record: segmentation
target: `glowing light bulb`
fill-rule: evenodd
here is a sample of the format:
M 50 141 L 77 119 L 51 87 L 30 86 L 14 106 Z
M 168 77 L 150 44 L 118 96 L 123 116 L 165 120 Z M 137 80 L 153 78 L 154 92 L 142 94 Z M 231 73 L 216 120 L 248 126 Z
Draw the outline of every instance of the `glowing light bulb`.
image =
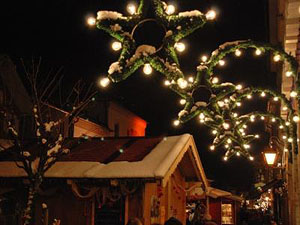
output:
M 210 10 L 205 14 L 207 15 L 205 15 L 207 20 L 214 20 L 216 17 L 216 12 L 214 10 Z
M 284 127 L 285 126 L 281 125 L 280 124 L 279 129 L 283 129 Z
M 297 96 L 297 92 L 296 91 L 292 91 L 290 94 L 290 98 L 291 97 L 293 98 Z
M 218 77 L 214 77 L 212 80 L 213 85 L 214 84 L 217 84 L 219 82 L 219 78 Z
M 229 158 L 225 156 L 223 159 L 225 160 L 223 161 L 227 161 L 228 159 Z
M 244 144 L 244 148 L 247 149 L 251 148 L 250 147 L 250 145 L 248 144 Z
M 110 83 L 110 82 L 109 78 L 105 77 L 106 78 L 102 78 L 99 83 L 102 87 L 107 87 Z
M 284 140 L 288 139 L 287 138 L 287 136 L 283 135 L 282 138 Z
M 278 97 L 274 97 L 273 99 L 274 101 L 278 101 L 280 99 Z
M 295 122 L 299 122 L 300 119 L 298 115 L 295 115 L 293 118 L 294 123 Z
M 122 43 L 117 41 L 113 42 L 111 46 L 114 51 L 119 51 L 122 47 Z
M 222 101 L 218 101 L 217 103 L 219 107 L 224 107 L 225 105 L 226 104 Z
M 212 134 L 216 135 L 218 133 L 217 130 L 214 130 L 213 129 Z
M 240 84 L 238 84 L 236 87 L 237 90 L 240 90 L 244 87 Z
M 277 62 L 281 60 L 281 56 L 277 54 L 277 55 L 274 56 L 273 59 L 276 63 Z
M 247 94 L 247 99 L 252 99 L 252 95 L 250 93 L 248 96 Z
M 131 3 L 132 4 L 128 4 L 127 9 L 127 11 L 130 15 L 134 15 L 136 12 L 136 5 Z
M 210 150 L 213 150 L 211 151 L 215 150 L 215 146 L 213 145 L 211 145 L 210 148 Z
M 258 56 L 262 54 L 262 51 L 260 49 L 256 49 L 255 54 Z
M 235 118 L 239 116 L 237 115 L 239 114 L 235 113 L 233 115 Z
M 227 143 L 230 144 L 232 143 L 232 140 L 231 139 L 227 139 Z
M 266 95 L 265 91 L 264 93 L 263 91 L 261 94 L 261 97 L 265 97 Z
M 255 117 L 256 116 L 252 115 L 250 117 L 251 122 L 254 122 L 255 121 Z
M 201 58 L 201 61 L 206 62 L 208 59 L 209 58 L 205 55 L 204 54 Z
M 185 44 L 181 42 L 178 42 L 177 44 L 176 42 L 174 46 L 178 52 L 183 52 L 186 48 Z
M 242 128 L 241 128 L 238 130 L 242 133 L 244 133 L 244 129 Z
M 287 121 L 285 124 L 287 125 L 285 126 L 289 126 L 290 124 L 291 123 Z
M 143 68 L 143 73 L 144 71 L 145 75 L 150 75 L 153 71 L 153 70 L 150 64 L 146 63 L 148 64 L 145 64 Z
M 265 120 L 265 117 L 263 116 L 261 116 L 261 120 Z
M 88 17 L 87 20 L 87 24 L 90 26 L 94 26 L 96 23 L 96 18 L 92 17 Z
M 225 100 L 224 98 L 224 102 L 228 104 L 230 102 L 229 99 L 226 98 Z
M 225 130 L 228 130 L 230 128 L 230 124 L 229 124 L 225 122 L 225 123 L 222 124 L 222 125 Z
M 223 60 L 219 60 L 219 64 L 220 66 L 224 66 L 225 65 L 225 61 Z
M 170 15 L 175 13 L 176 9 L 175 6 L 170 4 L 170 5 L 167 6 L 165 11 L 166 13 L 166 14 Z
M 293 142 L 293 138 L 288 138 L 288 142 L 291 143 Z
M 284 152 L 288 152 L 288 149 L 286 148 L 284 148 Z
M 257 133 L 254 137 L 257 139 L 260 137 Z
M 236 152 L 236 155 L 239 156 L 240 156 L 240 152 Z
M 241 56 L 242 53 L 241 50 L 237 49 L 235 52 L 235 54 L 237 57 Z
M 229 148 L 230 146 L 227 144 L 224 145 L 225 148 Z
M 255 158 L 251 156 L 250 155 L 249 160 L 253 161 L 254 159 Z
M 182 89 L 184 89 L 188 86 L 188 82 L 184 79 L 183 78 L 179 78 L 177 81 L 178 86 Z
M 180 121 L 178 120 L 176 120 L 173 122 L 174 126 L 178 126 L 180 123 Z
M 185 99 L 181 99 L 180 102 L 181 106 L 182 105 L 186 104 L 186 100 Z
M 199 117 L 201 120 L 205 119 L 205 115 L 202 113 L 200 113 Z
M 276 119 L 274 118 L 273 117 L 271 121 L 273 122 L 276 122 Z
M 287 76 L 285 77 L 291 77 L 293 73 L 291 72 L 293 71 L 286 71 L 285 75 Z
M 287 108 L 289 107 L 285 106 L 281 109 L 285 111 L 289 109 Z
M 188 78 L 188 81 L 191 83 L 195 82 L 194 81 L 194 76 L 193 78 L 192 76 Z
M 164 83 L 165 86 L 170 86 L 171 84 L 172 83 L 168 80 L 165 80 Z
M 236 105 L 239 107 L 242 105 L 241 102 L 237 102 Z

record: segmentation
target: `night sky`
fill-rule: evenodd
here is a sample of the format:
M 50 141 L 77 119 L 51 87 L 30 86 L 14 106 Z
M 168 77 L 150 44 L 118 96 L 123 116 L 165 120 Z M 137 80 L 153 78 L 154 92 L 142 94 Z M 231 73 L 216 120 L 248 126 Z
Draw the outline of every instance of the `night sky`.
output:
M 1 36 L 0 53 L 7 53 L 18 66 L 21 58 L 28 59 L 42 57 L 44 67 L 51 68 L 64 67 L 65 83 L 71 83 L 80 78 L 90 83 L 96 83 L 100 76 L 105 75 L 110 64 L 118 59 L 118 53 L 112 51 L 110 45 L 113 39 L 102 31 L 88 27 L 85 22 L 87 15 L 95 15 L 98 10 L 109 10 L 118 11 L 126 14 L 126 6 L 129 1 L 111 0 L 87 0 L 83 1 L 65 0 L 41 0 L 23 1 L 12 0 L 0 2 L 0 22 Z M 253 180 L 253 164 L 244 159 L 233 159 L 227 162 L 222 162 L 221 158 L 224 152 L 208 152 L 209 141 L 213 138 L 208 129 L 200 126 L 196 120 L 191 121 L 177 129 L 171 125 L 180 110 L 179 99 L 177 95 L 163 86 L 163 78 L 159 73 L 154 73 L 149 77 L 145 77 L 140 69 L 124 82 L 112 85 L 106 90 L 99 90 L 99 96 L 115 99 L 148 122 L 147 136 L 174 135 L 188 132 L 194 135 L 201 159 L 208 178 L 214 180 L 214 185 L 222 188 L 243 190 L 247 189 Z M 187 50 L 179 56 L 182 68 L 185 74 L 194 74 L 202 54 L 209 54 L 221 44 L 228 41 L 251 39 L 258 41 L 268 41 L 268 6 L 266 0 L 183 0 L 174 2 L 179 11 L 183 11 L 197 9 L 206 13 L 211 7 L 217 10 L 218 16 L 216 21 L 207 23 L 204 28 L 197 31 L 184 40 L 187 45 Z M 250 51 L 240 59 L 233 57 L 226 57 L 227 63 L 225 67 L 217 71 L 222 82 L 239 82 L 246 86 L 260 86 L 274 88 L 275 81 L 268 72 L 268 62 L 267 57 L 263 57 L 259 60 L 253 58 L 253 51 Z M 256 104 L 255 100 L 246 106 L 246 110 L 255 106 L 262 107 L 266 104 Z M 198 95 L 200 101 L 207 99 L 207 93 L 201 91 Z M 262 144 L 256 144 L 253 151 L 258 153 L 261 149 Z

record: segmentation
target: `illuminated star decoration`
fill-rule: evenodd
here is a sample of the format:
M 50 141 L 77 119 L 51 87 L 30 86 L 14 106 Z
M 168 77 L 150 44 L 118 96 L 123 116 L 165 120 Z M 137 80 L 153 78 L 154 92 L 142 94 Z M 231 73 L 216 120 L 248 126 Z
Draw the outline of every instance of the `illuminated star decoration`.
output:
M 209 149 L 213 150 L 222 145 L 226 150 L 224 161 L 235 155 L 238 156 L 242 155 L 251 160 L 255 159 L 249 152 L 251 142 L 259 136 L 246 133 L 248 125 L 258 119 L 267 119 L 273 123 L 277 123 L 284 136 L 285 147 L 290 153 L 294 146 L 295 153 L 298 153 L 296 126 L 299 120 L 299 115 L 292 109 L 292 102 L 295 98 L 299 103 L 299 80 L 297 76 L 298 65 L 296 60 L 282 50 L 269 44 L 258 43 L 250 40 L 236 41 L 223 44 L 201 63 L 197 68 L 197 73 L 195 77 L 185 77 L 181 70 L 175 49 L 180 40 L 204 25 L 206 21 L 215 18 L 215 12 L 209 11 L 205 16 L 198 10 L 169 15 L 168 6 L 160 0 L 151 0 L 155 13 L 155 20 L 164 27 L 166 33 L 162 45 L 159 49 L 148 45 L 136 46 L 133 34 L 136 27 L 143 23 L 150 0 L 146 1 L 141 0 L 137 11 L 132 13 L 133 15 L 126 17 L 119 13 L 108 11 L 99 11 L 95 23 L 98 28 L 107 32 L 122 44 L 122 50 L 118 61 L 111 64 L 108 72 L 109 76 L 101 81 L 101 86 L 107 86 L 110 80 L 114 82 L 122 81 L 135 72 L 139 67 L 144 66 L 144 72 L 153 68 L 166 77 L 165 84 L 182 98 L 180 102 L 184 105 L 184 109 L 179 112 L 178 119 L 173 122 L 177 126 L 198 116 L 200 123 L 212 128 L 212 132 L 216 137 Z M 291 90 L 289 98 L 282 94 L 268 89 L 256 88 L 244 88 L 240 85 L 229 83 L 218 84 L 218 80 L 214 75 L 214 69 L 219 65 L 224 65 L 223 58 L 227 55 L 233 53 L 238 57 L 242 54 L 242 50 L 250 48 L 254 49 L 256 55 L 260 55 L 267 51 L 274 53 L 274 62 L 285 61 L 290 68 L 286 71 L 286 76 L 294 78 L 295 84 L 294 90 Z M 272 97 L 274 101 L 280 103 L 287 112 L 287 118 L 282 118 L 272 113 L 258 112 L 253 112 L 239 116 L 236 110 L 246 100 L 251 99 L 253 94 L 259 94 L 263 97 Z M 194 92 L 200 88 L 204 88 L 210 91 L 211 95 L 208 102 L 195 101 Z

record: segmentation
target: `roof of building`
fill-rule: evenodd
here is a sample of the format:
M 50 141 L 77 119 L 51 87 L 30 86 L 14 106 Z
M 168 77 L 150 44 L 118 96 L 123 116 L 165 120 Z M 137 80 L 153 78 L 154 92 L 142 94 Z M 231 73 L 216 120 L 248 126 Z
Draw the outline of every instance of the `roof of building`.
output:
M 206 189 L 209 186 L 192 136 L 188 134 L 183 135 L 160 138 L 129 138 L 107 139 L 94 139 L 81 143 L 71 151 L 71 153 L 64 157 L 45 173 L 45 177 L 52 178 L 91 178 L 95 179 L 108 178 L 138 178 L 161 179 L 164 187 L 174 171 L 178 167 L 187 180 L 202 181 Z M 16 166 L 15 162 L 9 161 L 4 161 L 0 163 L 0 177 L 26 177 L 25 172 Z

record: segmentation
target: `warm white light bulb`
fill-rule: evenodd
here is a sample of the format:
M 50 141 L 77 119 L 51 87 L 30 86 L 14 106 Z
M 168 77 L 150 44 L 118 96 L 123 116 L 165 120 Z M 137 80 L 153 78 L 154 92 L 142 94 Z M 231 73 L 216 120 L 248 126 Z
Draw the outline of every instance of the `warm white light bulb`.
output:
M 230 144 L 232 143 L 232 140 L 231 139 L 227 139 L 227 143 Z
M 295 115 L 293 118 L 294 123 L 295 122 L 299 122 L 299 118 L 300 119 L 298 115 Z
M 236 155 L 239 156 L 240 156 L 240 152 L 236 152 Z
M 185 99 L 181 99 L 180 102 L 181 106 L 182 105 L 186 104 L 186 100 Z
M 292 91 L 290 94 L 290 98 L 291 97 L 293 98 L 297 96 L 297 92 L 296 91 Z
M 213 134 L 215 135 L 219 132 L 217 130 L 213 130 L 212 133 Z
M 96 23 L 96 18 L 91 16 L 92 17 L 88 17 L 87 20 L 87 24 L 90 26 L 94 26 Z
M 247 94 L 247 99 L 251 99 L 252 97 L 252 95 L 250 93 L 248 96 Z
M 235 118 L 239 116 L 237 115 L 239 114 L 235 113 L 233 115 Z
M 207 20 L 214 20 L 216 17 L 216 12 L 213 10 L 211 10 L 207 12 L 206 15 L 205 14 Z
M 176 42 L 174 46 L 178 52 L 183 52 L 186 48 L 185 44 L 181 42 L 178 42 L 177 44 Z
M 203 55 L 201 58 L 202 61 L 205 62 L 209 59 L 208 58 L 206 55 Z
M 217 84 L 219 82 L 219 78 L 218 77 L 214 77 L 212 80 L 213 85 L 214 84 Z
M 261 55 L 262 53 L 263 52 L 259 49 L 256 49 L 255 54 L 257 55 Z
M 188 82 L 183 78 L 179 78 L 177 81 L 178 86 L 182 89 L 184 89 L 188 86 Z
M 217 103 L 219 107 L 224 107 L 225 105 L 226 104 L 222 101 L 218 101 Z
M 287 121 L 285 124 L 287 125 L 285 126 L 289 126 L 290 124 L 291 123 Z
M 293 142 L 293 138 L 288 138 L 288 142 L 291 143 Z
M 136 5 L 131 3 L 132 4 L 128 4 L 127 9 L 127 10 L 130 15 L 134 15 L 136 12 Z
M 250 156 L 249 158 L 252 162 L 254 159 L 254 157 Z
M 257 139 L 260 137 L 257 133 L 254 137 Z
M 278 101 L 280 99 L 278 97 L 274 97 L 273 99 L 274 101 Z
M 237 90 L 240 90 L 244 87 L 240 84 L 238 84 L 236 87 Z
M 210 148 L 210 150 L 213 150 L 211 151 L 215 150 L 215 146 L 213 145 L 211 145 Z
M 289 107 L 285 106 L 281 109 L 285 111 L 289 109 L 287 108 Z
M 265 97 L 266 95 L 265 91 L 264 93 L 263 91 L 261 94 L 261 97 Z
M 273 59 L 276 63 L 277 62 L 281 60 L 281 56 L 277 54 L 277 55 L 274 56 Z
M 223 159 L 225 160 L 223 161 L 227 161 L 228 159 L 229 158 L 225 156 Z
M 171 5 L 167 5 L 166 10 L 165 9 L 166 14 L 170 15 L 175 13 L 176 10 L 175 6 L 170 4 Z
M 111 46 L 114 51 L 119 51 L 122 47 L 122 43 L 117 41 L 114 41 Z
M 248 144 L 244 144 L 244 148 L 247 149 L 251 148 L 250 147 L 250 145 Z
M 148 64 L 145 64 L 143 68 L 143 73 L 144 71 L 145 75 L 150 75 L 153 71 L 153 70 L 150 64 L 146 63 Z
M 172 83 L 168 80 L 165 80 L 164 83 L 165 86 L 170 86 L 171 84 Z
M 176 120 L 173 122 L 174 126 L 178 126 L 180 123 L 180 121 L 178 120 Z
M 284 134 L 282 137 L 283 140 L 286 140 L 287 138 L 286 134 L 285 136 Z
M 285 126 L 281 125 L 280 124 L 279 129 L 283 129 L 284 127 Z
M 241 102 L 237 102 L 236 105 L 239 107 L 242 105 Z
M 237 49 L 235 52 L 235 54 L 237 57 L 241 56 L 242 53 L 241 50 Z
M 261 116 L 261 120 L 264 120 L 266 118 L 263 116 Z
M 193 78 L 192 76 L 188 78 L 188 81 L 191 83 L 195 82 L 194 81 L 194 76 Z
M 222 124 L 222 125 L 225 130 L 228 130 L 230 128 L 230 124 L 229 124 L 225 122 L 225 123 Z
M 285 75 L 287 76 L 285 77 L 291 77 L 293 73 L 291 72 L 293 71 L 286 71 Z
M 273 122 L 276 122 L 276 119 L 274 118 L 273 117 L 271 121 Z
M 223 60 L 219 60 L 219 64 L 220 66 L 224 66 L 225 65 L 225 61 Z
M 199 117 L 201 120 L 205 119 L 205 115 L 202 113 L 200 113 Z
M 106 78 L 102 78 L 99 83 L 101 83 L 99 84 L 103 87 L 107 87 L 110 83 L 110 82 L 109 78 L 105 77 Z

